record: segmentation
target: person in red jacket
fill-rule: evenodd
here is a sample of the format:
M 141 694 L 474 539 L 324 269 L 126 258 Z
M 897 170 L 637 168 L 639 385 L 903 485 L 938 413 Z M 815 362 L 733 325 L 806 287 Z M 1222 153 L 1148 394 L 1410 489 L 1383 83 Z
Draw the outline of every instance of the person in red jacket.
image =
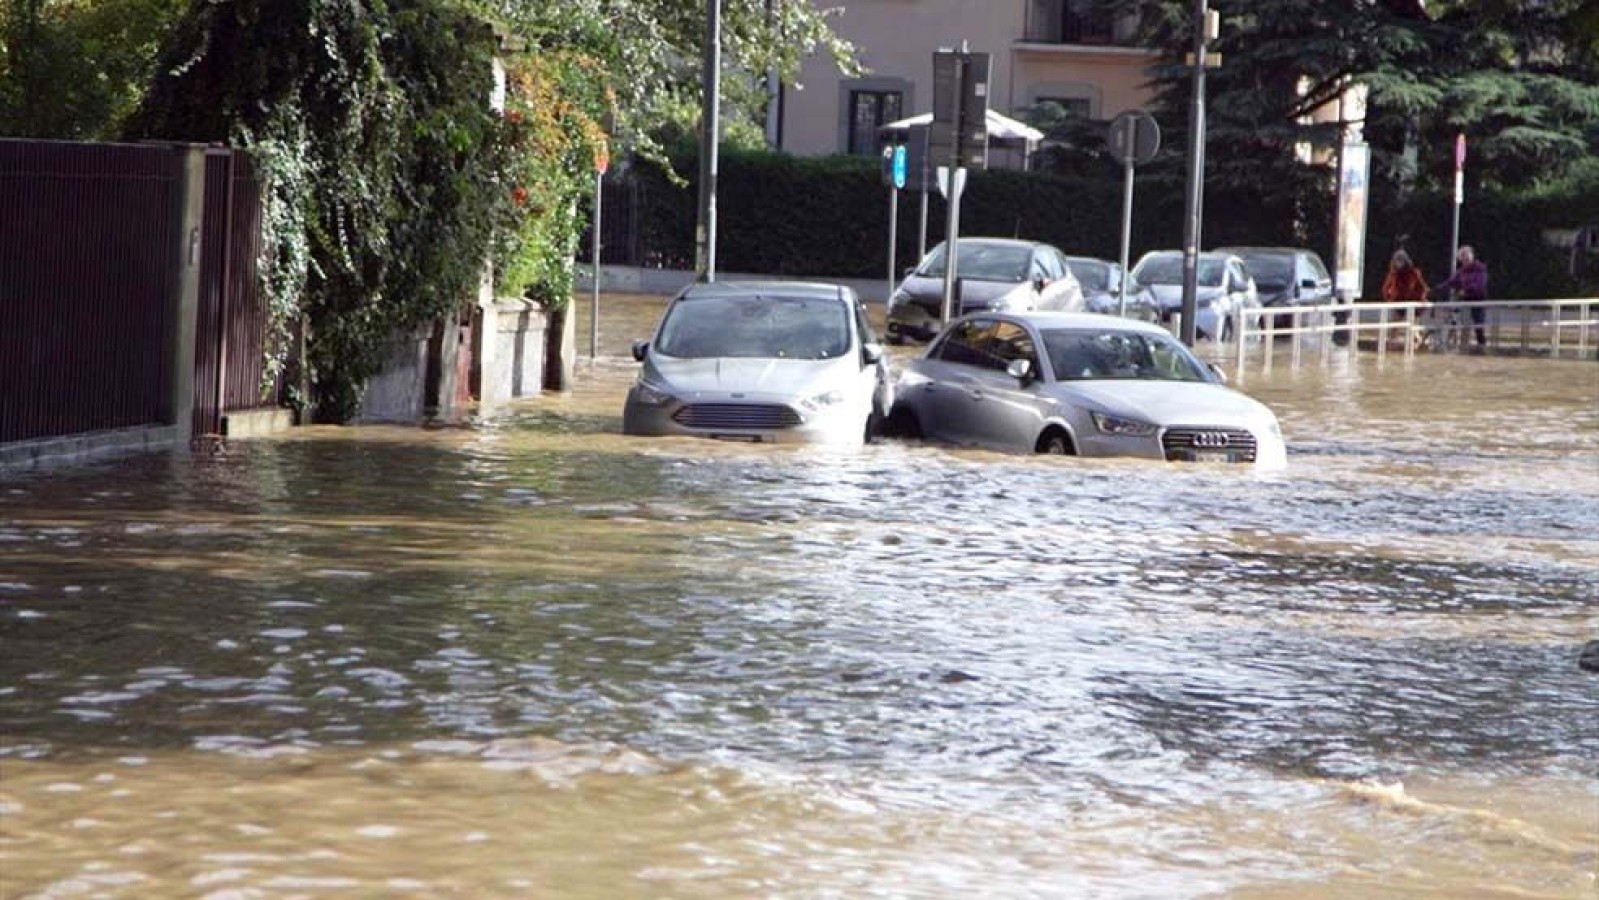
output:
M 1428 285 L 1422 274 L 1404 250 L 1398 250 L 1393 254 L 1382 287 L 1382 297 L 1385 302 L 1393 303 L 1402 302 L 1427 302 L 1429 293 Z

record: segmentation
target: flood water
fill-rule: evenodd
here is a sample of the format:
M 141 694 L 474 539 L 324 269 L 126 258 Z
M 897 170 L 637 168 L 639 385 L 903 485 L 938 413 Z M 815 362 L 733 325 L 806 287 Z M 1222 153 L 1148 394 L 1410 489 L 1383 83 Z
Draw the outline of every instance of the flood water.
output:
M 1443 356 L 1332 358 L 1248 374 L 1243 387 L 1278 410 L 1290 447 L 1287 471 L 1007 456 L 898 442 L 834 451 L 621 437 L 620 400 L 635 368 L 624 352 L 661 307 L 635 297 L 603 320 L 601 361 L 580 363 L 578 388 L 446 428 L 319 428 L 230 446 L 224 455 L 154 455 L 0 476 L 0 897 L 217 897 L 1594 897 L 1599 888 L 1599 678 L 1576 669 L 1579 645 L 1599 636 L 1599 367 L 1590 362 Z

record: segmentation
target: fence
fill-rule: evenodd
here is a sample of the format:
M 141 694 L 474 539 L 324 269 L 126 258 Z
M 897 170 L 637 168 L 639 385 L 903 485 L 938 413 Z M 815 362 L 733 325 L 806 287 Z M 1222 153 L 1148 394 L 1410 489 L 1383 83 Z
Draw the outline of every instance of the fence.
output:
M 120 145 L 0 139 L 0 444 L 133 429 L 178 426 L 193 433 L 218 432 L 220 413 L 274 404 L 275 386 L 262 387 L 269 319 L 255 276 L 260 246 L 260 183 L 247 156 L 233 150 L 177 145 Z
M 148 147 L 0 140 L 0 375 L 0 442 L 171 422 L 172 301 L 178 277 L 182 158 L 168 150 Z
M 1327 355 L 1340 339 L 1359 347 L 1368 337 L 1379 357 L 1395 349 L 1409 356 L 1421 350 L 1436 352 L 1464 352 L 1472 343 L 1476 326 L 1471 312 L 1481 310 L 1487 352 L 1582 358 L 1599 355 L 1599 298 L 1408 303 L 1364 303 L 1239 310 L 1235 313 L 1233 346 L 1238 372 L 1243 373 L 1253 350 L 1259 352 L 1264 366 L 1271 366 L 1280 337 L 1288 341 L 1291 364 L 1298 365 L 1307 349 Z M 1288 319 L 1287 327 L 1277 327 L 1281 318 Z

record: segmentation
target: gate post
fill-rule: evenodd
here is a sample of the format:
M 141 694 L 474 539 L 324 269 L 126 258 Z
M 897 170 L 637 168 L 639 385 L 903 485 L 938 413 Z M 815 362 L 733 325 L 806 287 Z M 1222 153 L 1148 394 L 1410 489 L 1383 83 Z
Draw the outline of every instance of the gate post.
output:
M 175 426 L 180 440 L 187 441 L 190 435 L 195 393 L 195 347 L 199 301 L 202 225 L 204 217 L 206 147 L 200 144 L 173 144 L 172 148 L 174 168 L 178 176 L 177 207 L 174 213 L 178 219 L 177 240 L 173 258 L 174 272 L 172 299 L 171 392 L 168 421 Z

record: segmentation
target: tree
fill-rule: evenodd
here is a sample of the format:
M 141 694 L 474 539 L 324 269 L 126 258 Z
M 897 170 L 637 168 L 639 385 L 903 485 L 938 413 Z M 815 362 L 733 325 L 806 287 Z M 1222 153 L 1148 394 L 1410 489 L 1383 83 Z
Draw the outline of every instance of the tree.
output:
M 153 71 L 160 44 L 187 5 L 187 0 L 94 0 L 85 3 L 66 0 L 0 0 L 0 135 L 62 139 L 107 139 L 115 136 L 125 118 L 134 109 Z
M 566 111 L 539 110 L 559 133 L 493 114 L 488 105 L 497 40 L 489 25 L 446 0 L 208 0 L 194 4 L 164 50 L 160 70 L 130 128 L 130 137 L 227 142 L 251 151 L 265 174 L 266 288 L 278 327 L 301 317 L 310 330 L 307 360 L 313 395 L 304 399 L 321 421 L 343 421 L 357 410 L 366 381 L 379 370 L 391 340 L 458 309 L 474 294 L 490 251 L 515 252 L 531 207 L 559 212 L 572 204 L 557 192 L 527 203 L 531 188 L 520 181 L 530 159 L 553 157 L 557 168 L 575 166 L 579 149 L 563 140 Z
M 616 118 L 610 130 L 623 146 L 659 158 L 661 140 L 696 130 L 700 110 L 701 52 L 706 23 L 705 0 L 570 0 L 558 4 L 542 0 L 477 0 L 479 7 L 525 37 L 537 48 L 577 52 L 598 61 L 597 71 L 616 98 Z M 735 143 L 757 143 L 765 105 L 764 80 L 772 70 L 784 78 L 793 78 L 805 56 L 817 51 L 830 53 L 841 65 L 853 70 L 853 48 L 831 31 L 826 20 L 837 10 L 821 10 L 806 0 L 723 0 L 723 112 L 726 138 Z

